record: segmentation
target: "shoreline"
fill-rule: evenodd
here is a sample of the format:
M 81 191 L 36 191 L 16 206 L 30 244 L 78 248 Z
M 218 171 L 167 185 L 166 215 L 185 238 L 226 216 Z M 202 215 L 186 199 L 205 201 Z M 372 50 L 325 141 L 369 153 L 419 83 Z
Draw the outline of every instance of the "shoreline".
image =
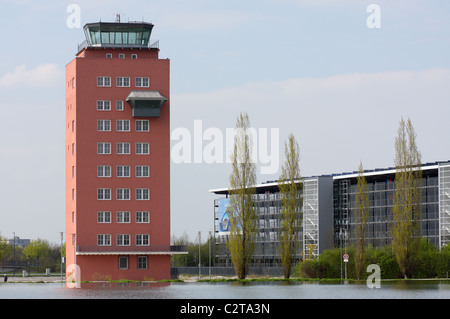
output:
M 199 279 L 198 276 L 185 276 L 181 275 L 179 279 L 156 281 L 159 282 L 171 282 L 194 283 L 208 283 L 231 282 L 272 282 L 276 281 L 295 282 L 302 282 L 300 281 L 309 282 L 340 282 L 349 283 L 366 282 L 366 280 L 347 279 L 347 280 L 338 278 L 334 279 L 322 278 L 324 279 L 310 278 L 294 278 L 286 279 L 283 277 L 264 277 L 248 278 L 240 280 L 235 277 L 220 278 L 205 278 Z M 8 278 L 7 282 L 3 282 L 3 276 L 0 277 L 0 284 L 15 283 L 66 283 L 64 275 L 62 281 L 60 276 L 51 275 L 49 276 L 28 276 L 24 277 L 20 276 L 7 276 Z M 411 279 L 381 279 L 381 282 L 402 281 L 408 282 L 411 281 L 446 281 L 450 283 L 450 278 L 413 278 Z M 85 283 L 107 282 L 111 283 L 118 282 L 148 282 L 146 281 L 123 280 L 125 281 L 88 281 Z
M 0 284 L 3 283 L 5 284 L 10 283 L 58 283 L 65 282 L 65 275 L 61 281 L 61 276 L 53 276 L 49 275 L 51 276 L 28 276 L 24 277 L 20 276 L 7 276 L 7 282 L 4 282 L 4 278 L 2 275 L 0 278 Z

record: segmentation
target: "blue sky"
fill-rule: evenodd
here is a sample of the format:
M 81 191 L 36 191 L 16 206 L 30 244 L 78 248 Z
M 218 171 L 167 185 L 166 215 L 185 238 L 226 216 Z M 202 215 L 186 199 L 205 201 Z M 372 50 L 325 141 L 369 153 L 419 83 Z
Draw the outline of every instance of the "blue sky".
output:
M 160 41 L 160 58 L 171 58 L 171 129 L 183 127 L 193 132 L 194 120 L 202 120 L 203 130 L 211 127 L 223 130 L 233 127 L 240 111 L 248 112 L 254 128 L 279 128 L 280 163 L 283 159 L 282 144 L 291 131 L 301 146 L 301 175 L 307 176 L 357 170 L 360 160 L 366 169 L 393 166 L 395 134 L 401 117 L 410 117 L 417 132 L 423 162 L 450 160 L 448 120 L 450 116 L 450 2 L 427 0 L 391 1 L 364 0 L 192 1 L 98 1 L 0 0 L 2 36 L 0 67 L 0 115 L 4 120 L 0 129 L 0 235 L 10 238 L 13 232 L 23 238 L 40 238 L 59 243 L 59 232 L 65 231 L 65 152 L 65 90 L 64 79 L 65 65 L 74 58 L 78 44 L 84 40 L 83 29 L 67 27 L 68 5 L 77 4 L 81 10 L 81 24 L 98 21 L 113 21 L 118 12 L 123 21 L 145 20 L 155 24 L 151 39 Z M 171 171 L 172 233 L 178 237 L 185 232 L 192 240 L 198 231 L 207 232 L 213 228 L 213 196 L 207 190 L 228 186 L 229 164 L 177 164 L 173 163 Z M 369 29 L 365 21 L 371 14 L 365 11 L 372 2 L 381 8 L 381 28 Z M 259 174 L 258 182 L 276 179 L 280 172 L 270 175 Z

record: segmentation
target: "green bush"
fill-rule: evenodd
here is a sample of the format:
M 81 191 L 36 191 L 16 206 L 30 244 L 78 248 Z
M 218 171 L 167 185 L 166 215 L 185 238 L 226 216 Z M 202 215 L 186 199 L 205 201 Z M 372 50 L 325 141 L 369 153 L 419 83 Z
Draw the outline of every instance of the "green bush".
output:
M 450 246 L 441 247 L 441 252 L 437 249 L 425 239 L 422 239 L 420 248 L 414 259 L 411 278 L 446 278 L 450 269 Z M 339 248 L 336 248 L 323 251 L 315 260 L 306 260 L 297 264 L 293 272 L 293 277 L 314 278 L 332 278 L 334 279 L 341 278 L 341 264 L 342 266 L 342 277 L 344 277 L 345 263 L 341 262 L 341 256 L 345 253 Z M 380 267 L 382 279 L 391 279 L 402 278 L 401 273 L 391 246 L 389 245 L 379 248 L 367 247 L 365 251 L 365 270 L 369 264 L 376 264 Z M 354 261 L 355 251 L 354 247 L 351 246 L 346 248 L 346 252 L 350 257 L 347 266 L 347 279 L 356 279 L 355 265 Z M 361 279 L 365 279 L 371 274 L 364 271 Z
M 367 266 L 371 264 L 377 264 L 380 268 L 381 274 L 381 278 L 386 279 L 395 279 L 401 277 L 401 273 L 391 246 L 389 245 L 379 248 L 374 248 L 370 246 L 366 249 L 365 258 L 365 267 L 367 270 Z M 364 278 L 368 278 L 366 277 L 371 274 L 367 273 L 366 272 Z
M 438 257 L 437 266 L 436 264 L 437 272 L 437 277 L 442 278 L 447 278 L 450 274 L 450 245 L 445 245 L 447 246 L 442 247 Z

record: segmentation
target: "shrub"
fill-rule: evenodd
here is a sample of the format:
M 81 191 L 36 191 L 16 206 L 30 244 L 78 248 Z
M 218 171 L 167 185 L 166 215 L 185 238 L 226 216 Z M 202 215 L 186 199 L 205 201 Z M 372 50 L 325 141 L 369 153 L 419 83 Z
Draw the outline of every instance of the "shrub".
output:
M 371 246 L 368 247 L 366 251 L 365 267 L 371 264 L 376 264 L 380 267 L 382 279 L 392 279 L 401 278 L 401 273 L 394 254 L 390 245 L 379 248 L 374 248 Z M 366 273 L 365 278 L 370 274 Z
M 450 269 L 450 246 L 441 247 L 441 252 L 437 249 L 425 239 L 422 239 L 419 251 L 413 260 L 413 264 L 411 270 L 411 278 L 434 278 L 438 277 L 443 278 L 447 277 Z M 341 257 L 343 253 L 340 248 L 336 248 L 323 251 L 315 260 L 306 260 L 296 265 L 293 272 L 293 277 L 316 278 L 335 278 L 333 279 L 341 278 Z M 380 267 L 382 279 L 390 279 L 403 278 L 391 246 L 388 245 L 380 248 L 375 248 L 368 246 L 365 251 L 365 270 L 369 264 L 376 264 Z M 356 278 L 354 259 L 354 247 L 350 246 L 346 251 L 350 257 L 347 266 L 347 278 L 352 279 Z M 370 273 L 363 272 L 361 279 L 366 279 Z M 342 263 L 343 270 L 346 265 Z

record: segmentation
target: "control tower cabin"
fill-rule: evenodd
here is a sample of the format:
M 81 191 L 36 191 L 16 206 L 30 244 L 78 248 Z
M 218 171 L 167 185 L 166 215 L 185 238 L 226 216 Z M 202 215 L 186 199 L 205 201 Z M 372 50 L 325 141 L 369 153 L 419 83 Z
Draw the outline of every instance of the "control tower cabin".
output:
M 150 38 L 153 25 L 145 22 L 113 23 L 97 22 L 84 25 L 86 41 L 79 47 L 75 57 L 66 67 L 66 258 L 67 276 L 75 276 L 70 270 L 77 269 L 76 278 L 84 281 L 129 279 L 133 280 L 170 279 L 170 255 L 177 253 L 170 245 L 170 114 L 169 59 L 159 59 L 158 41 L 150 45 Z

